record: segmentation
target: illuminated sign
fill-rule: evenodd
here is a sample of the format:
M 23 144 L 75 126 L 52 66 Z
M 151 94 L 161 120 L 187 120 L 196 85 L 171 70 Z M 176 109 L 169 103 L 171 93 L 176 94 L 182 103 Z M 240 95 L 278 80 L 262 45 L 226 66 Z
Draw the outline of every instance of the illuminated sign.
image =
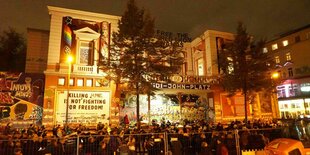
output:
M 107 119 L 109 115 L 110 101 L 110 92 L 96 92 L 74 91 L 69 91 L 69 96 L 67 96 L 67 91 L 63 91 L 65 92 L 58 92 L 58 103 L 56 107 L 56 123 L 58 124 L 62 124 L 65 122 L 66 118 L 66 106 L 67 100 L 69 100 L 68 109 L 68 123 L 96 123 L 101 122 L 108 123 Z
M 170 80 L 177 83 L 197 83 L 195 84 L 204 83 L 213 84 L 218 83 L 218 81 L 217 77 L 203 76 L 195 76 L 179 75 L 174 75 L 170 77 Z M 164 79 L 160 79 L 160 81 L 167 81 Z
M 301 84 L 301 88 L 300 88 L 302 92 L 310 92 L 310 83 L 303 83 L 305 84 Z
M 205 90 L 210 90 L 210 85 L 202 84 L 183 84 L 167 83 L 153 83 L 153 87 L 155 88 L 162 89 L 190 89 Z

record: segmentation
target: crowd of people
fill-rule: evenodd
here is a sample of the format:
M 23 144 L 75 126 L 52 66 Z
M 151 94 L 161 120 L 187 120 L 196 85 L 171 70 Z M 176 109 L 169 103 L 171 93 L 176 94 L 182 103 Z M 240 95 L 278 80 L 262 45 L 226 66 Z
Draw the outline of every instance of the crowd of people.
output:
M 220 155 L 232 155 L 237 154 L 236 144 L 237 139 L 241 149 L 261 149 L 271 140 L 275 138 L 281 137 L 281 124 L 275 121 L 268 121 L 256 120 L 252 122 L 245 123 L 240 121 L 234 121 L 227 124 L 223 124 L 219 123 L 215 124 L 204 121 L 187 121 L 185 120 L 181 123 L 172 123 L 168 121 L 162 121 L 159 123 L 153 122 L 149 125 L 142 125 L 140 129 L 126 125 L 124 126 L 114 126 L 100 123 L 94 128 L 90 128 L 84 125 L 80 124 L 76 126 L 64 127 L 60 125 L 56 125 L 51 129 L 47 129 L 43 126 L 38 126 L 33 124 L 26 128 L 22 129 L 13 129 L 11 123 L 7 124 L 2 131 L 0 139 L 0 154 L 7 155 L 34 155 L 38 154 L 67 155 L 77 154 L 76 153 L 88 155 L 102 155 L 127 154 L 132 155 L 141 154 L 156 155 L 165 154 L 168 149 L 174 155 L 207 155 L 211 154 Z

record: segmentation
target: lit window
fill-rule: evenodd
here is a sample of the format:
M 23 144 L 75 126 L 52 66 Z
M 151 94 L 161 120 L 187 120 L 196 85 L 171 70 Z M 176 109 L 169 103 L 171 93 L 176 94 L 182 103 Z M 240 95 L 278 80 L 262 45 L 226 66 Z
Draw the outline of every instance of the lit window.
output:
M 287 54 L 286 52 L 286 59 L 287 61 L 291 61 L 291 55 L 289 51 Z
M 74 84 L 74 79 L 72 78 L 70 78 L 70 83 L 69 81 L 70 86 L 73 86 Z
M 309 31 L 306 35 L 306 39 L 310 39 L 310 33 Z
M 277 44 L 273 44 L 272 46 L 272 50 L 277 50 L 278 49 L 278 45 Z
M 77 79 L 77 86 L 83 86 L 84 84 L 84 80 L 82 79 Z
M 87 79 L 86 81 L 86 85 L 87 87 L 91 87 L 92 85 L 92 81 L 93 83 L 92 79 Z
M 283 46 L 287 46 L 288 44 L 288 40 L 285 40 L 281 43 L 283 43 Z
M 280 57 L 279 56 L 275 56 L 275 61 L 278 65 L 280 62 Z
M 93 42 L 84 41 L 80 41 L 79 52 L 79 62 L 80 64 L 89 65 L 91 64 L 91 60 L 90 62 L 91 58 L 92 60 Z
M 199 58 L 197 62 L 198 66 L 198 74 L 199 76 L 203 76 L 204 74 L 203 60 L 201 57 L 200 60 Z
M 227 57 L 228 62 L 229 61 L 227 69 L 228 69 L 228 73 L 230 74 L 233 73 L 234 69 L 233 62 L 233 58 L 231 57 Z
M 65 78 L 59 78 L 58 81 L 58 85 L 63 86 L 65 85 Z
M 267 53 L 268 51 L 269 50 L 265 47 L 264 49 L 263 47 L 263 53 Z
M 101 85 L 99 78 L 97 81 L 96 79 L 95 85 L 96 87 L 100 87 Z

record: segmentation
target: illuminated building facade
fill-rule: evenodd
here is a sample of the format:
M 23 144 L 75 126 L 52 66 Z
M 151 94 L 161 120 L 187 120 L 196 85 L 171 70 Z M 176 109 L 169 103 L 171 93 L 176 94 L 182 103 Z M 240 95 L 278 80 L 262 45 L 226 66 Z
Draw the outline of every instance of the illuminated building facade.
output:
M 269 53 L 276 63 L 277 65 L 276 71 L 281 75 L 279 79 L 281 83 L 276 87 L 277 91 L 278 103 L 277 102 L 278 109 L 278 113 L 277 117 L 284 118 L 296 118 L 301 115 L 310 114 L 310 60 L 310 25 L 309 25 L 284 33 L 280 35 L 275 39 L 271 41 L 267 42 L 264 51 Z
M 203 34 L 196 38 L 190 43 L 185 45 L 186 56 L 185 73 L 187 75 L 202 77 L 205 76 L 209 78 L 218 77 L 220 70 L 219 64 L 217 63 L 219 53 L 222 49 L 224 44 L 227 43 L 232 42 L 234 38 L 234 34 L 230 33 L 217 31 L 213 30 L 206 30 Z M 244 102 L 244 96 L 239 93 L 232 97 L 228 97 L 228 94 L 221 89 L 218 85 L 211 85 L 210 89 L 211 91 L 207 93 L 208 104 L 211 106 L 214 111 L 215 116 L 214 119 L 217 122 L 228 122 L 234 120 L 243 120 L 245 115 Z M 274 116 L 272 114 L 275 109 L 273 108 L 270 94 L 262 92 L 256 94 L 257 95 L 255 100 L 253 104 L 247 106 L 248 119 L 259 118 L 271 118 Z
M 81 123 L 89 125 L 93 125 L 99 122 L 108 123 L 118 122 L 118 115 L 114 115 L 118 110 L 113 103 L 115 87 L 112 83 L 102 80 L 104 73 L 98 68 L 97 64 L 100 56 L 108 57 L 108 49 L 111 38 L 111 33 L 117 29 L 117 23 L 120 17 L 116 16 L 88 12 L 48 6 L 48 11 L 50 15 L 50 31 L 45 31 L 33 29 L 28 29 L 28 46 L 26 72 L 45 73 L 45 83 L 42 125 L 48 125 L 73 123 Z M 73 57 L 72 62 L 67 62 L 68 55 Z
M 123 118 L 128 117 L 131 122 L 136 120 L 135 96 L 133 96 L 121 91 L 116 91 L 115 85 L 111 82 L 102 80 L 105 74 L 98 68 L 97 63 L 101 56 L 104 57 L 109 57 L 109 46 L 111 43 L 111 36 L 112 32 L 116 31 L 120 17 L 116 16 L 55 7 L 47 6 L 51 19 L 49 31 L 45 31 L 33 29 L 28 29 L 28 44 L 26 72 L 45 73 L 44 101 L 42 121 L 44 125 L 48 125 L 72 123 L 81 123 L 91 125 L 101 122 L 118 124 Z M 183 119 L 193 120 L 198 119 L 206 119 L 217 122 L 224 122 L 244 118 L 244 103 L 243 96 L 239 94 L 233 97 L 228 97 L 226 93 L 222 91 L 218 84 L 219 67 L 217 63 L 218 55 L 224 43 L 232 41 L 234 37 L 233 34 L 229 33 L 211 30 L 207 30 L 199 37 L 190 42 L 184 43 L 184 52 L 185 62 L 180 73 L 169 77 L 170 80 L 155 83 L 152 85 L 160 90 L 156 92 L 156 96 L 151 98 L 149 106 L 147 96 L 140 95 L 140 114 L 142 121 L 155 119 L 159 120 L 163 118 L 167 120 L 176 121 Z M 269 99 L 258 94 L 257 100 L 253 106 L 249 106 L 248 110 L 249 118 L 271 116 L 270 100 L 261 100 L 263 99 Z M 74 57 L 72 62 L 67 61 L 68 56 Z M 116 98 L 116 93 L 120 93 L 120 98 Z

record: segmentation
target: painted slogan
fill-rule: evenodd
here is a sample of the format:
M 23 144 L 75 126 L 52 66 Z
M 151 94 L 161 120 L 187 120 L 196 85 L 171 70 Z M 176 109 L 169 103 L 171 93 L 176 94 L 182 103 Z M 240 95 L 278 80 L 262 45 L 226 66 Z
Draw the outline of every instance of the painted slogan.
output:
M 110 96 L 110 92 L 99 92 L 93 91 L 95 92 L 85 91 L 69 91 L 69 95 L 68 96 L 68 91 L 59 91 L 58 94 L 58 103 L 56 106 L 56 123 L 59 124 L 63 124 L 66 120 L 66 110 L 68 101 L 69 101 L 68 108 L 68 123 L 96 123 L 101 122 L 108 123 L 107 117 L 109 116 Z
M 1 123 L 13 122 L 14 124 L 18 123 L 23 124 L 21 123 L 27 124 L 31 123 L 40 124 L 42 120 L 42 111 L 43 111 L 42 107 L 43 103 L 44 87 L 44 74 L 15 73 L 0 72 L 0 119 Z

